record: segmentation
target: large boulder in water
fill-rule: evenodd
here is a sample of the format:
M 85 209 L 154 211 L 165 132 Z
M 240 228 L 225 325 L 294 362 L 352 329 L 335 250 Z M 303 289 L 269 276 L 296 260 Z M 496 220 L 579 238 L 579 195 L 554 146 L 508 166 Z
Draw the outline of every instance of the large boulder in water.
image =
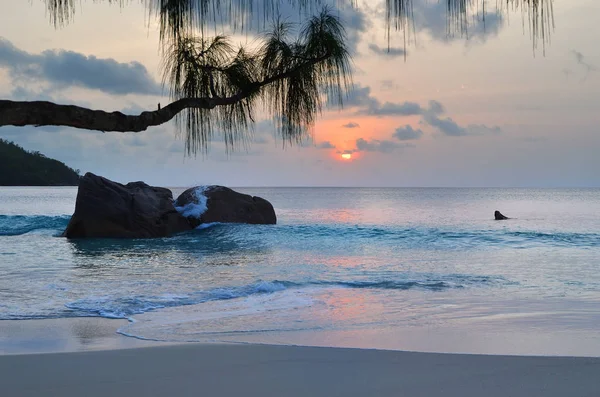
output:
M 226 187 L 216 185 L 191 188 L 183 192 L 176 200 L 175 206 L 190 222 L 195 227 L 201 224 L 214 222 L 227 223 L 268 224 L 276 224 L 276 215 L 273 207 L 270 202 L 262 198 L 240 193 Z
M 87 172 L 80 182 L 76 201 L 75 212 L 62 236 L 69 238 L 98 237 L 125 238 L 146 238 L 165 237 L 180 232 L 193 229 L 190 223 L 174 208 L 172 193 L 169 189 L 150 186 L 142 182 L 134 182 L 123 185 Z

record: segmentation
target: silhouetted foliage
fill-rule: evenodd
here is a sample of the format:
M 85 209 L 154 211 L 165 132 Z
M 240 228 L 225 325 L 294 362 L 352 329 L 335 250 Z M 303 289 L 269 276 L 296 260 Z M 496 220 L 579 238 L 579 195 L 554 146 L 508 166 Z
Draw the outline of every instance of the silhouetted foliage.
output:
M 223 137 L 227 150 L 233 150 L 238 143 L 247 143 L 256 108 L 260 105 L 275 122 L 279 135 L 284 142 L 299 143 L 310 129 L 321 110 L 321 95 L 325 91 L 341 102 L 352 79 L 351 58 L 346 46 L 346 34 L 342 22 L 325 0 L 140 0 L 150 15 L 158 20 L 163 61 L 164 79 L 173 102 L 158 110 L 143 112 L 138 116 L 126 115 L 119 112 L 106 112 L 48 102 L 28 102 L 0 101 L 0 126 L 53 125 L 104 131 L 139 132 L 175 119 L 184 137 L 188 155 L 207 150 L 216 130 Z M 498 0 L 495 5 L 499 14 L 519 9 L 528 25 L 535 49 L 540 39 L 545 47 L 553 24 L 553 0 Z M 438 0 L 446 4 L 448 32 L 466 34 L 470 18 L 486 18 L 486 0 Z M 256 48 L 235 48 L 225 36 L 206 37 L 205 33 L 228 26 L 236 30 L 248 30 L 247 25 L 256 17 L 274 25 L 271 33 L 264 35 Z M 413 27 L 413 0 L 384 0 L 388 37 L 391 30 L 403 31 L 405 36 Z M 44 0 L 51 20 L 57 27 L 71 21 L 81 1 L 69 0 Z M 280 5 L 285 3 L 294 6 L 307 18 L 300 31 L 292 32 L 294 26 L 279 20 Z M 95 0 L 125 6 L 134 0 Z M 358 7 L 357 0 L 337 0 L 347 5 Z M 306 12 L 312 12 L 322 7 L 321 15 L 309 17 Z
M 261 108 L 272 117 L 282 139 L 287 143 L 299 143 L 306 135 L 322 108 L 323 91 L 341 105 L 345 93 L 352 82 L 351 77 L 350 55 L 346 45 L 346 33 L 338 17 L 332 14 L 330 8 L 324 7 L 319 14 L 307 19 L 299 31 L 294 33 L 295 24 L 275 22 L 271 32 L 263 35 L 255 49 L 236 48 L 223 35 L 212 38 L 181 36 L 163 47 L 164 83 L 169 89 L 173 102 L 154 111 L 142 112 L 139 116 L 125 115 L 119 112 L 107 112 L 45 102 L 0 101 L 0 125 L 66 126 L 103 131 L 140 132 L 175 118 L 184 137 L 188 155 L 208 150 L 208 144 L 214 136 L 215 130 L 223 137 L 227 150 L 233 150 L 237 144 L 247 142 L 252 133 L 251 129 L 257 109 Z
M 33 152 L 28 152 L 20 146 L 7 140 L 0 139 L 0 186 L 76 186 L 79 182 L 79 171 L 71 168 L 57 160 L 49 158 L 37 151 Z

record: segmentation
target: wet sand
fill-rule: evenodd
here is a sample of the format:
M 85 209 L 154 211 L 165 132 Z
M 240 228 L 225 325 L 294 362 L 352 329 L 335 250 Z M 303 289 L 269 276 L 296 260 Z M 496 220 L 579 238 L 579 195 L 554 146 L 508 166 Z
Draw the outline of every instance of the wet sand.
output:
M 122 322 L 103 319 L 62 319 L 58 320 L 43 320 L 0 322 L 0 334 L 5 355 L 0 355 L 0 395 L 7 397 L 22 396 L 188 396 L 380 396 L 508 397 L 600 396 L 600 358 L 570 357 L 534 357 L 421 353 L 378 350 L 243 344 L 202 344 L 160 345 L 117 335 L 114 331 Z M 6 346 L 11 345 L 11 340 L 21 342 L 13 344 L 12 352 L 22 354 L 8 354 Z M 44 337 L 39 330 L 41 325 L 47 330 Z M 40 352 L 63 351 L 59 353 L 33 353 L 36 349 Z M 69 336 L 79 338 L 79 342 L 69 341 Z M 71 333 L 56 337 L 66 330 Z
M 127 320 L 114 320 L 97 317 L 84 317 L 80 318 L 68 318 L 33 320 L 0 320 L 0 354 L 21 354 L 67 352 L 98 350 L 108 350 L 149 346 L 157 346 L 157 342 L 146 341 L 125 337 L 117 333 L 116 330 L 127 323 Z

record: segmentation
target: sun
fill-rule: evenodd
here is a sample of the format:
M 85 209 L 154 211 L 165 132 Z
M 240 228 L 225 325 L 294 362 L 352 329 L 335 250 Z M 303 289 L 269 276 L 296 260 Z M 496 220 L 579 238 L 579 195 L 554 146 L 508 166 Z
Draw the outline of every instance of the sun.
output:
M 346 160 L 350 160 L 352 158 L 352 154 L 348 153 L 345 153 L 341 154 L 342 159 Z

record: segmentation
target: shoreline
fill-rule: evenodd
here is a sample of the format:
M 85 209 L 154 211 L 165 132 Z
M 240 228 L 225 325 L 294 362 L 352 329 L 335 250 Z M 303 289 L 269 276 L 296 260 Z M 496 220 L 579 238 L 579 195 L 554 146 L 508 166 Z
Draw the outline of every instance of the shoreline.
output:
M 37 319 L 9 320 L 0 320 L 0 357 L 5 356 L 40 354 L 74 353 L 88 351 L 106 351 L 165 345 L 171 345 L 172 343 L 153 341 L 147 341 L 131 337 L 124 336 L 116 332 L 119 327 L 129 323 L 123 319 L 109 319 L 101 317 L 73 317 L 71 318 Z
M 102 317 L 69 317 L 67 318 L 0 320 L 0 357 L 7 356 L 46 354 L 65 354 L 94 351 L 113 351 L 164 346 L 222 345 L 240 345 L 320 348 L 436 354 L 505 357 L 570 358 L 600 358 L 600 354 L 595 344 L 588 345 L 588 349 L 582 350 L 586 340 L 583 334 L 577 349 L 569 348 L 569 343 L 562 341 L 563 349 L 543 350 L 522 349 L 526 342 L 531 342 L 532 335 L 512 333 L 513 345 L 520 345 L 521 349 L 508 346 L 500 347 L 494 345 L 497 340 L 489 339 L 485 331 L 480 330 L 466 338 L 457 339 L 456 335 L 460 329 L 444 328 L 438 329 L 426 327 L 411 329 L 398 328 L 392 331 L 397 338 L 406 339 L 406 343 L 401 346 L 384 343 L 390 334 L 373 330 L 338 331 L 300 332 L 289 331 L 282 334 L 259 334 L 237 338 L 224 335 L 218 338 L 207 338 L 203 340 L 181 341 L 167 341 L 140 338 L 120 331 L 132 323 L 125 319 L 114 319 Z M 467 339 L 471 340 L 472 348 L 467 348 L 463 342 Z M 537 333 L 537 337 L 544 339 L 545 335 Z M 498 334 L 502 340 L 509 335 Z M 560 343 L 560 338 L 553 342 Z M 491 344 L 487 347 L 481 344 Z

